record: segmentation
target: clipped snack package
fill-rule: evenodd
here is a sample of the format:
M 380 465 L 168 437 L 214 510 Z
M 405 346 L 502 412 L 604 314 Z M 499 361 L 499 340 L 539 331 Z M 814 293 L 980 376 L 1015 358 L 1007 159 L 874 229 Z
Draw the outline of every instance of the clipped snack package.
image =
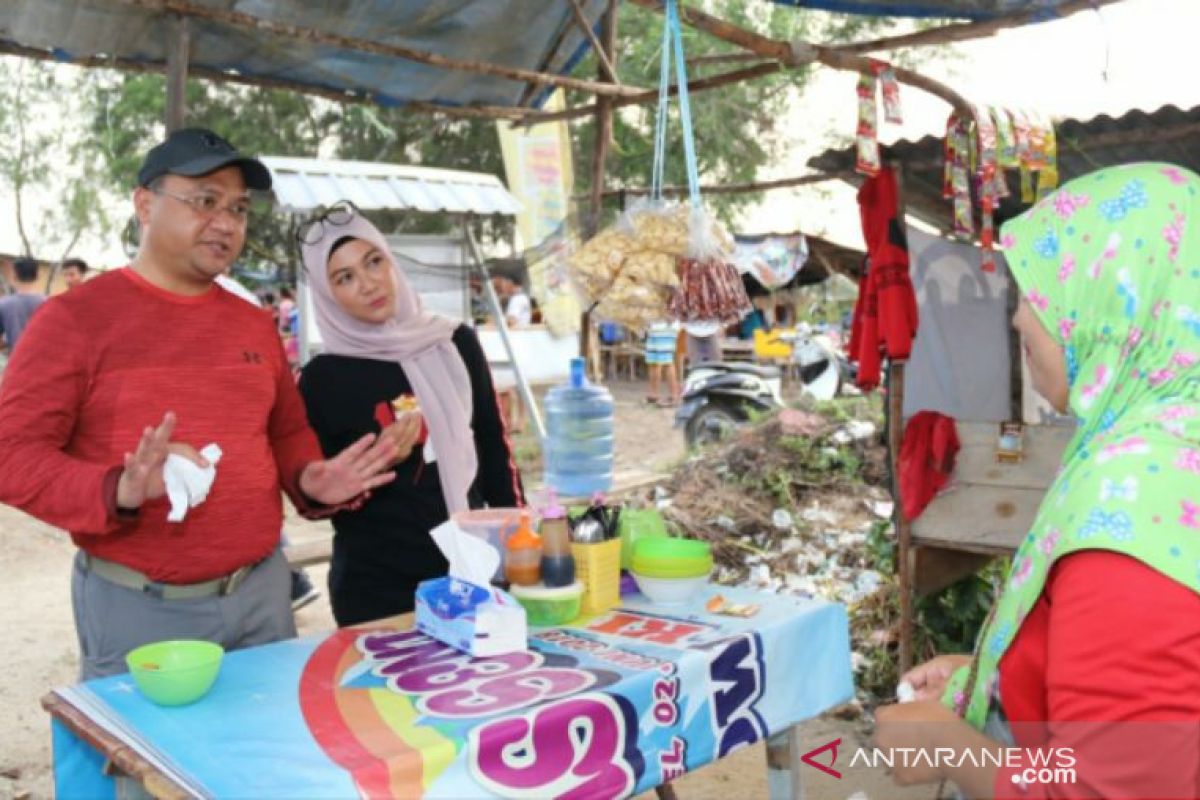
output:
M 731 262 L 733 241 L 724 227 L 701 206 L 694 206 L 689 213 L 689 255 L 678 260 L 680 280 L 679 290 L 673 297 L 670 309 L 675 318 L 685 322 L 700 321 L 736 322 L 751 310 L 751 303 L 737 268 Z

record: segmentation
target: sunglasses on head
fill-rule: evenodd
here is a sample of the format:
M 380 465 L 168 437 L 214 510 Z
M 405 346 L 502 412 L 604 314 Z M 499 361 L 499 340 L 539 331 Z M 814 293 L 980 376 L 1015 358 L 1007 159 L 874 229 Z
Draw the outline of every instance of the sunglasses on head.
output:
M 313 245 L 318 243 L 325 235 L 327 227 L 338 227 L 346 225 L 356 216 L 360 213 L 356 206 L 349 200 L 341 200 L 305 221 L 298 228 L 296 232 L 297 242 L 301 245 Z

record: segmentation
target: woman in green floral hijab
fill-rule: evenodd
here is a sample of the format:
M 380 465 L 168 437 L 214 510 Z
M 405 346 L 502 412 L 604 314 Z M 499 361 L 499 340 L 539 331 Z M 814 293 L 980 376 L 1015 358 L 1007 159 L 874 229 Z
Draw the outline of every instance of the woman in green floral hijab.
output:
M 1004 589 L 979 637 L 975 657 L 943 656 L 904 676 L 917 689 L 917 702 L 878 709 L 877 744 L 882 747 L 930 746 L 929 737 L 907 722 L 937 722 L 936 746 L 998 749 L 1017 723 L 1038 722 L 1044 734 L 1036 744 L 1075 750 L 1080 796 L 1143 797 L 1150 786 L 1158 797 L 1195 797 L 1200 766 L 1200 457 L 1200 176 L 1163 163 L 1108 168 L 1071 182 L 1002 229 L 1002 242 L 1022 297 L 1014 324 L 1022 334 L 1034 386 L 1053 406 L 1078 418 L 1078 428 L 1034 523 L 1016 554 Z M 952 779 L 970 796 L 1031 792 L 1024 771 L 938 765 L 896 772 L 900 783 Z M 1192 723 L 1181 740 L 1176 729 L 1145 729 L 1115 768 L 1113 736 L 1073 734 L 1072 725 L 1083 722 Z M 1148 748 L 1146 737 L 1163 739 Z

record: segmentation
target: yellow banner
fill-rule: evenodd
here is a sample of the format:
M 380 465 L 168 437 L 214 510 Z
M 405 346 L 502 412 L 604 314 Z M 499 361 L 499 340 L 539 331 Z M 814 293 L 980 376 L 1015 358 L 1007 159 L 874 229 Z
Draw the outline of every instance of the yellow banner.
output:
M 566 121 L 542 123 L 526 129 L 514 127 L 502 120 L 497 126 L 509 190 L 523 203 L 523 210 L 516 218 L 521 250 L 544 246 L 544 251 L 536 262 L 528 261 L 531 294 L 541 305 L 545 322 L 556 334 L 577 331 L 581 309 L 567 282 L 565 259 L 566 249 L 565 226 L 573 184 L 573 175 L 569 131 Z M 550 97 L 543 109 L 549 111 L 565 108 L 564 94 L 560 89 Z

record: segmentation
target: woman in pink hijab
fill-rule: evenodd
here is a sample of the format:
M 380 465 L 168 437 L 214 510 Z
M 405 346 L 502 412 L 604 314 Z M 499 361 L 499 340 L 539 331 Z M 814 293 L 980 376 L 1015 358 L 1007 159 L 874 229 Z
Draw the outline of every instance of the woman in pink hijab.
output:
M 335 453 L 367 432 L 393 437 L 402 453 L 394 467 L 398 478 L 375 492 L 360 509 L 337 513 L 329 586 L 334 615 L 339 625 L 351 625 L 413 610 L 416 584 L 446 572 L 447 564 L 428 533 L 455 512 L 484 506 L 507 507 L 523 505 L 523 491 L 497 404 L 490 371 L 476 334 L 471 327 L 425 311 L 380 232 L 350 204 L 343 201 L 299 229 L 305 280 L 310 286 L 324 351 L 303 367 L 299 384 L 312 426 L 326 452 Z

